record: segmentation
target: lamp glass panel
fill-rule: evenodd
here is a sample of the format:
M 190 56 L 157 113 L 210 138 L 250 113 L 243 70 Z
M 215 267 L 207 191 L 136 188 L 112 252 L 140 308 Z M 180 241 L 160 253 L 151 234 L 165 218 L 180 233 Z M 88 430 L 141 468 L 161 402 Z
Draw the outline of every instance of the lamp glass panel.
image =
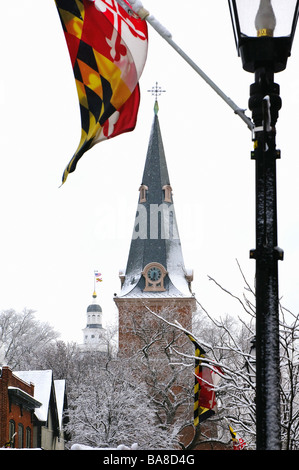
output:
M 260 6 L 264 12 L 260 10 L 260 23 L 264 24 L 264 28 L 267 29 L 268 23 L 274 19 L 270 17 L 274 14 L 275 22 L 275 26 L 273 30 L 273 37 L 286 37 L 291 36 L 294 17 L 296 10 L 297 0 L 235 0 L 236 4 L 239 20 L 241 34 L 250 37 L 257 37 L 256 19 Z M 263 12 L 265 14 L 263 20 Z M 271 11 L 271 6 L 272 8 L 272 14 Z

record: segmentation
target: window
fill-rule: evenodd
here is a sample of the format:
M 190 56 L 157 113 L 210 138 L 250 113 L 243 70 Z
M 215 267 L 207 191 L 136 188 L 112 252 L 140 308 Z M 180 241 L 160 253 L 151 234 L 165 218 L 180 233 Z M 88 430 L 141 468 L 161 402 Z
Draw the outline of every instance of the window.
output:
M 164 185 L 162 189 L 164 190 L 164 201 L 166 202 L 170 202 L 171 204 L 172 200 L 172 189 L 170 185 Z
M 32 428 L 28 427 L 26 429 L 26 448 L 31 448 L 31 429 Z
M 148 188 L 146 185 L 141 185 L 139 189 L 140 193 L 140 198 L 139 202 L 141 203 L 142 202 L 146 202 L 146 196 Z
M 9 423 L 9 437 L 10 447 L 15 447 L 15 424 L 14 420 L 10 420 Z
M 18 425 L 18 448 L 23 448 L 24 446 L 24 428 L 22 424 L 20 422 Z

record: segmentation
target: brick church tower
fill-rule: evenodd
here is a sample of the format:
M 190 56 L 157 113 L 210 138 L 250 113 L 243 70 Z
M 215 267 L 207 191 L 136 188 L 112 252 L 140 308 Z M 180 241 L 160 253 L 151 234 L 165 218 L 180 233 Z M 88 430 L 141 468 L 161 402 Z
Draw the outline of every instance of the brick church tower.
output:
M 167 425 L 175 423 L 180 425 L 180 444 L 193 449 L 205 449 L 210 450 L 222 447 L 212 441 L 206 443 L 206 436 L 217 439 L 217 430 L 211 421 L 203 424 L 205 436 L 203 442 L 199 433 L 202 426 L 195 428 L 192 424 L 198 404 L 195 406 L 193 390 L 194 380 L 192 369 L 184 367 L 187 361 L 183 360 L 184 365 L 180 367 L 181 360 L 187 354 L 194 356 L 194 346 L 186 335 L 173 325 L 177 322 L 191 332 L 193 314 L 196 310 L 196 299 L 191 288 L 193 273 L 185 268 L 179 234 L 175 214 L 173 196 L 166 161 L 158 116 L 158 104 L 156 100 L 154 110 L 155 112 L 149 141 L 142 181 L 139 190 L 139 197 L 126 269 L 120 273 L 121 287 L 120 293 L 113 298 L 118 309 L 119 327 L 119 356 L 131 358 L 137 374 L 141 374 L 156 404 L 159 421 Z M 142 361 L 137 361 L 138 356 Z
M 121 285 L 121 292 L 113 297 L 119 312 L 119 353 L 129 355 L 144 347 L 140 338 L 136 333 L 137 323 L 146 333 L 148 325 L 154 325 L 155 317 L 151 312 L 167 317 L 167 320 L 173 323 L 177 321 L 186 328 L 192 330 L 192 315 L 196 308 L 196 300 L 191 290 L 192 272 L 188 272 L 185 267 L 175 214 L 172 193 L 158 117 L 158 104 L 156 100 L 154 110 L 154 117 L 148 147 L 142 181 L 139 190 L 139 198 L 127 264 L 125 272 L 120 273 Z M 153 341 L 149 336 L 148 341 Z

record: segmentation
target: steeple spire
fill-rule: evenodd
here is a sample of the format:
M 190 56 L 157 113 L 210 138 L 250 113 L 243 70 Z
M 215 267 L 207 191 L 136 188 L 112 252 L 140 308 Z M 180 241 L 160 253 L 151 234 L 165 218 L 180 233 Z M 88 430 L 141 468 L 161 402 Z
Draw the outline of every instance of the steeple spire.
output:
M 190 286 L 191 276 L 188 276 L 185 268 L 183 258 L 174 209 L 172 193 L 158 116 L 158 104 L 156 98 L 154 109 L 154 118 L 151 131 L 141 185 L 139 189 L 140 194 L 126 270 L 121 276 L 122 286 L 120 297 L 127 296 L 150 295 L 168 297 L 191 297 Z M 157 94 L 162 92 L 157 85 L 152 91 L 157 99 Z

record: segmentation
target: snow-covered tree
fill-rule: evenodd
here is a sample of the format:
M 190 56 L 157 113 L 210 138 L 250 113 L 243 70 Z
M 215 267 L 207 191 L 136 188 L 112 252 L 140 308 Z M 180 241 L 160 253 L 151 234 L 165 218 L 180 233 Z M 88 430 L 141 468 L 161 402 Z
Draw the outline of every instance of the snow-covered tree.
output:
M 283 449 L 288 450 L 299 450 L 299 314 L 295 315 L 286 309 L 281 308 L 280 342 L 281 360 L 280 364 L 281 368 L 281 428 Z
M 226 445 L 230 439 L 228 428 L 228 423 L 232 425 L 233 429 L 246 441 L 248 449 L 255 449 L 256 443 L 255 373 L 255 354 L 252 347 L 255 336 L 255 300 L 254 291 L 243 276 L 245 284 L 243 296 L 236 295 L 224 288 L 213 279 L 209 279 L 227 295 L 232 296 L 241 307 L 241 314 L 236 319 L 226 314 L 223 318 L 212 315 L 198 302 L 199 312 L 193 328 L 193 335 L 198 343 L 206 350 L 206 356 L 203 361 L 208 367 L 219 366 L 223 372 L 223 376 L 216 389 L 218 401 L 218 413 L 209 420 L 217 422 L 218 440 Z M 299 448 L 299 355 L 299 314 L 295 315 L 280 305 L 280 358 L 281 386 L 281 431 L 282 449 L 289 450 L 294 450 Z M 191 358 L 183 353 L 180 365 L 185 364 L 187 369 L 191 364 L 184 361 Z M 175 325 L 181 331 L 185 330 L 179 325 Z M 205 439 L 204 434 L 200 438 Z M 205 440 L 209 440 L 208 435 Z
M 146 385 L 137 380 L 130 364 L 123 358 L 122 360 L 111 360 L 101 367 L 90 367 L 86 372 L 84 379 L 72 393 L 72 402 L 68 413 L 69 421 L 67 430 L 71 436 L 70 444 L 77 443 L 99 448 L 114 447 L 123 444 L 130 447 L 136 442 L 139 449 L 169 449 L 174 447 L 176 443 L 176 438 L 169 428 L 163 427 L 157 423 L 155 406 L 148 398 Z
M 131 332 L 136 338 L 136 345 L 140 345 L 136 349 L 133 356 L 134 360 L 131 362 L 135 375 L 146 384 L 147 393 L 156 407 L 156 415 L 160 424 L 166 426 L 173 425 L 178 430 L 186 424 L 186 419 L 192 418 L 192 405 L 193 377 L 186 369 L 185 365 L 180 365 L 179 357 L 176 351 L 191 351 L 192 348 L 185 335 L 176 328 L 174 328 L 161 319 L 157 318 L 153 322 L 153 317 L 149 314 L 147 315 L 131 315 L 131 323 L 127 322 L 131 327 Z M 161 318 L 168 319 L 173 317 L 175 312 L 169 308 L 165 308 L 160 311 Z
M 49 324 L 41 322 L 36 319 L 32 310 L 25 309 L 20 313 L 10 308 L 10 310 L 5 310 L 0 313 L 0 338 L 1 360 L 2 364 L 8 365 L 13 369 L 20 369 L 28 367 L 32 358 L 38 356 L 44 347 L 59 336 Z
M 210 320 L 217 329 L 226 333 L 220 337 L 227 337 L 231 340 L 220 341 L 219 345 L 214 345 L 213 350 L 218 360 L 220 360 L 226 372 L 226 380 L 222 380 L 223 388 L 218 391 L 223 403 L 222 411 L 234 424 L 236 428 L 248 443 L 248 447 L 255 448 L 256 428 L 255 385 L 255 355 L 251 353 L 251 348 L 255 335 L 255 295 L 254 291 L 246 280 L 241 271 L 245 284 L 243 297 L 236 296 L 221 286 L 212 279 L 225 293 L 233 297 L 242 307 L 242 315 L 238 319 L 238 327 L 239 335 L 234 334 L 224 325 L 222 320 L 214 321 L 209 314 Z M 279 338 L 280 342 L 280 376 L 281 436 L 282 450 L 297 450 L 299 446 L 299 357 L 299 314 L 294 314 L 280 304 Z M 222 355 L 224 351 L 233 352 L 234 362 L 231 361 L 231 355 L 224 361 Z

